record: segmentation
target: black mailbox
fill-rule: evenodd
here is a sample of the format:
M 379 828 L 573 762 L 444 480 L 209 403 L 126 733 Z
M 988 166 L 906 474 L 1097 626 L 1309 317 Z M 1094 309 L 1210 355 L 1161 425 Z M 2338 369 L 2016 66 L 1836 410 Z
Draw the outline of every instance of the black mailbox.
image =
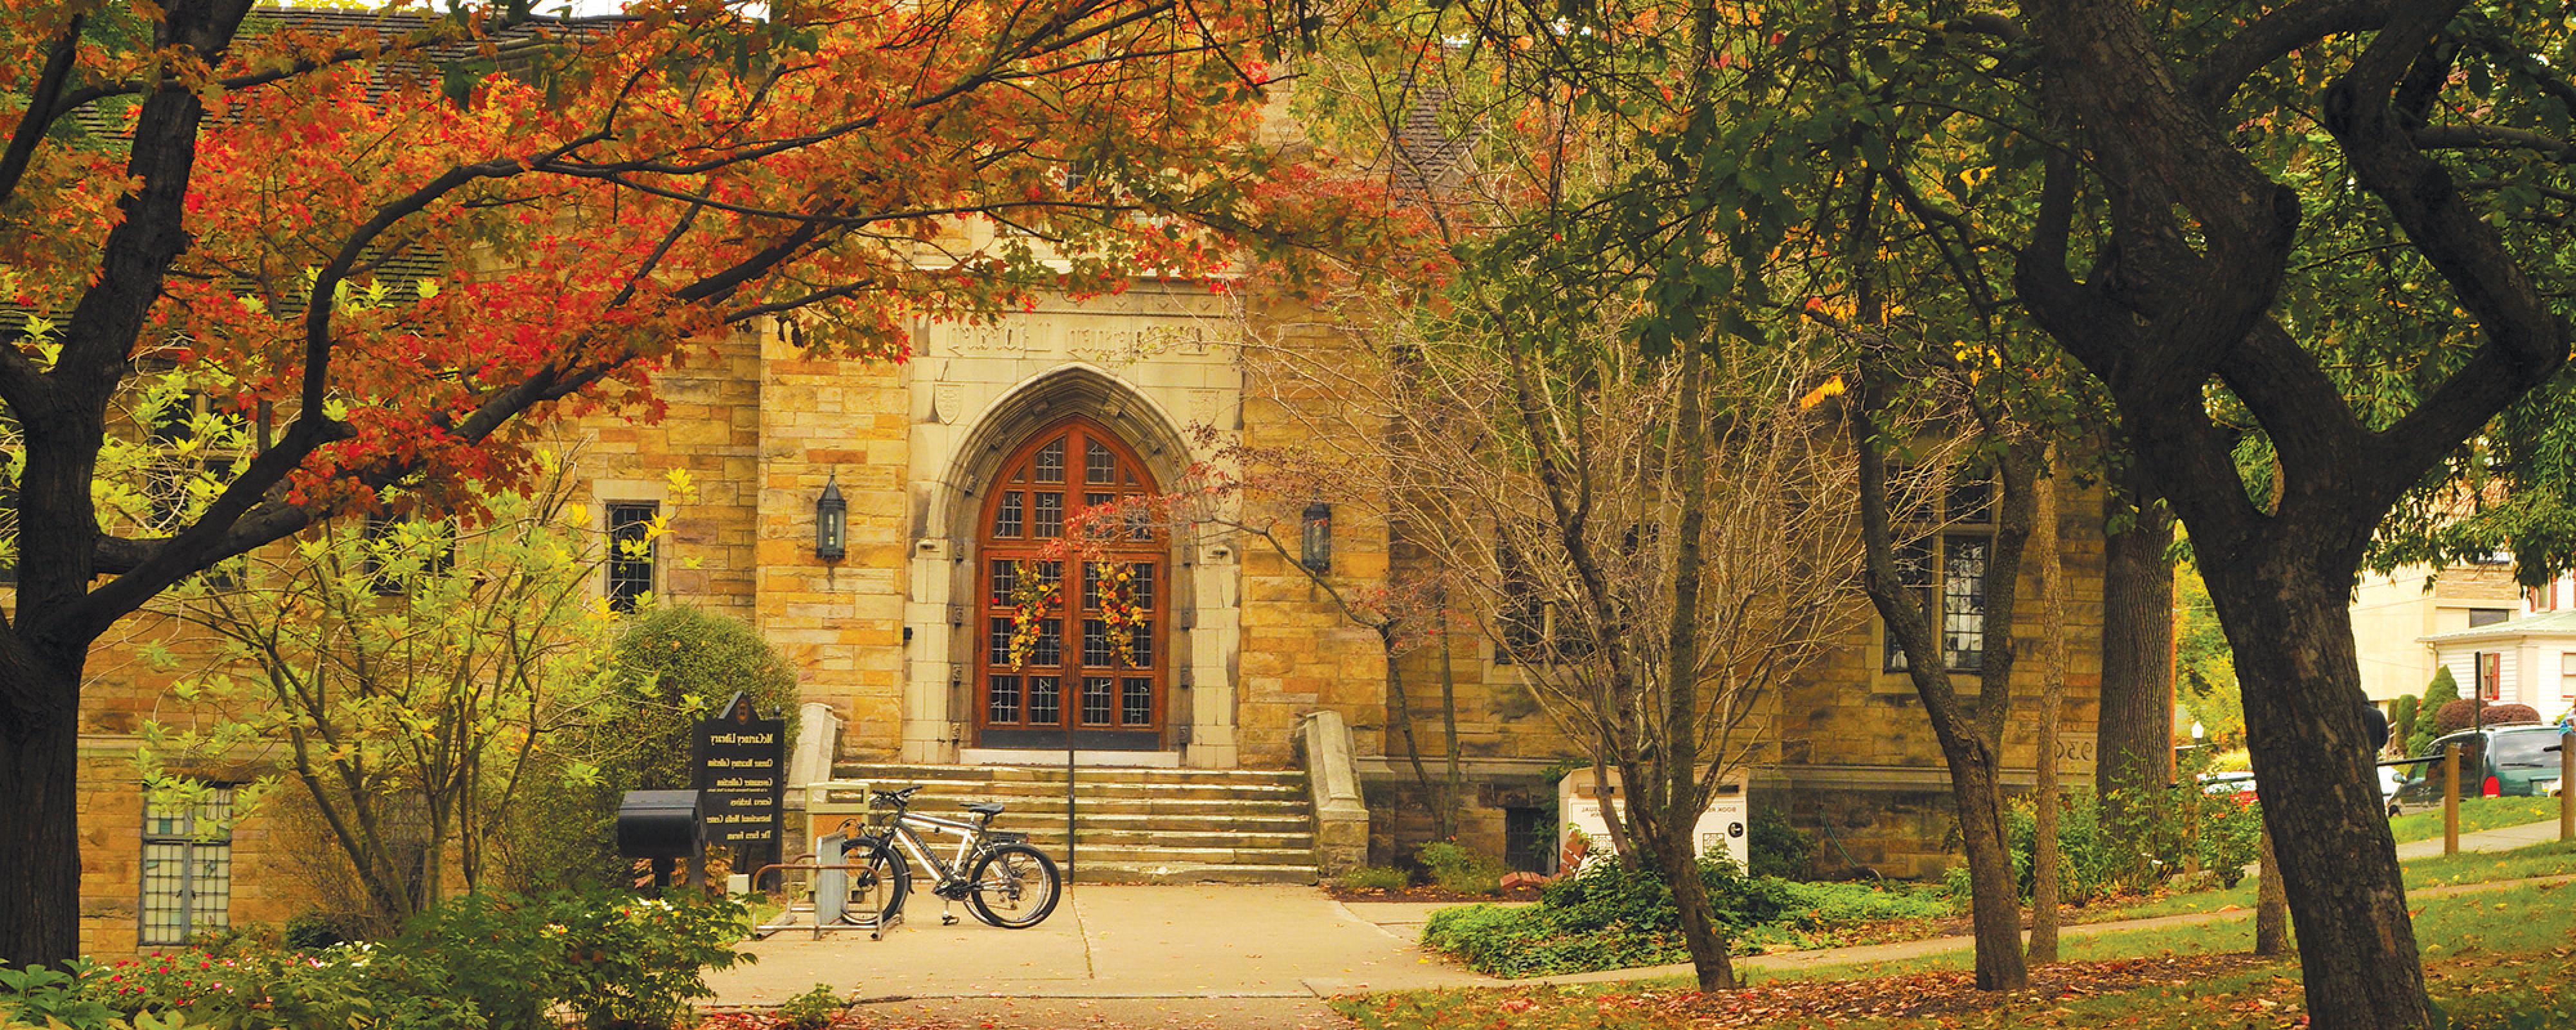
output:
M 694 790 L 643 790 L 624 793 L 617 815 L 617 843 L 620 856 L 631 858 L 664 859 L 690 858 L 696 854 L 701 824 L 699 792 Z

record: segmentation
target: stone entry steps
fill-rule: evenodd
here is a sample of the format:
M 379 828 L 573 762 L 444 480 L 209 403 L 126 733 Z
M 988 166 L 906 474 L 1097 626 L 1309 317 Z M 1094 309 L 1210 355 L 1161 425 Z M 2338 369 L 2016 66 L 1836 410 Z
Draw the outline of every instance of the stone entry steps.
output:
M 1076 772 L 1077 883 L 1314 883 L 1317 879 L 1311 802 L 1302 772 L 1084 767 Z M 834 767 L 835 782 L 864 781 L 880 791 L 920 784 L 912 811 L 933 816 L 956 816 L 967 801 L 999 801 L 1008 807 L 993 826 L 1022 834 L 1061 862 L 1065 856 L 1065 789 L 1063 768 L 842 763 Z

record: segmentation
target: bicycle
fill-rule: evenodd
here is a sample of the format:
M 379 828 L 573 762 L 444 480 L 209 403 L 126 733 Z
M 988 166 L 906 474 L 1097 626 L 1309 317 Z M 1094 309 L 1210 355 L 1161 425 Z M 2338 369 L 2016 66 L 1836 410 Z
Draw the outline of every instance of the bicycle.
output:
M 855 867 L 847 917 L 857 921 L 861 912 L 873 911 L 878 934 L 898 920 L 911 887 L 913 871 L 905 851 L 936 877 L 933 894 L 949 901 L 965 901 L 977 919 L 1000 929 L 1027 929 L 1047 919 L 1062 896 L 1062 877 L 1054 861 L 1028 842 L 1025 834 L 990 830 L 988 824 L 1006 808 L 998 802 L 969 803 L 962 807 L 976 817 L 973 822 L 909 813 L 910 800 L 922 788 L 918 785 L 895 791 L 870 791 L 870 807 L 893 809 L 878 832 L 853 834 L 843 847 L 842 862 Z M 953 857 L 944 861 L 924 840 L 916 828 L 959 836 Z M 943 925 L 955 923 L 955 916 L 943 913 Z

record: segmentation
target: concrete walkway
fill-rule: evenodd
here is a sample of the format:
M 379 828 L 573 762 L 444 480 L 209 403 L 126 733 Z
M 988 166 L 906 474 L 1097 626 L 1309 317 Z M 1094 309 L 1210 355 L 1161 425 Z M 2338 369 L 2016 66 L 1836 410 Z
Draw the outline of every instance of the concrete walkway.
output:
M 2522 825 L 2462 834 L 2461 847 L 2464 852 L 2481 852 L 2511 850 L 2556 841 L 2559 835 L 2559 825 L 2556 819 Z M 2440 856 L 2444 851 L 2444 839 L 2437 837 L 2398 845 L 2394 850 L 2400 860 Z
M 861 933 L 828 935 L 819 941 L 794 930 L 742 947 L 759 961 L 708 977 L 718 1005 L 774 1005 L 819 983 L 859 999 L 993 998 L 1050 999 L 1317 998 L 1375 990 L 1475 985 L 1497 982 L 1441 961 L 1401 934 L 1359 917 L 1315 888 L 1268 886 L 1076 886 L 1050 920 L 1031 930 L 1013 931 L 985 927 L 958 907 L 959 925 L 939 926 L 938 899 L 918 894 L 907 906 L 907 921 L 876 942 Z

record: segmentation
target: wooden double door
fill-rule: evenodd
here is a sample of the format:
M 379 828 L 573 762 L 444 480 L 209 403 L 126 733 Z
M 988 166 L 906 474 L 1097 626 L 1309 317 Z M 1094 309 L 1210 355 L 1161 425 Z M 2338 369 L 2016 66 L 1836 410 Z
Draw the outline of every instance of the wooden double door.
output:
M 1062 748 L 1070 738 L 1082 750 L 1156 750 L 1164 747 L 1168 675 L 1168 535 L 1149 509 L 1158 487 L 1128 444 L 1097 422 L 1074 417 L 1033 433 L 1014 449 L 992 480 L 978 532 L 975 716 L 977 744 L 996 748 Z M 1079 526 L 1079 546 L 1068 546 L 1068 528 Z

